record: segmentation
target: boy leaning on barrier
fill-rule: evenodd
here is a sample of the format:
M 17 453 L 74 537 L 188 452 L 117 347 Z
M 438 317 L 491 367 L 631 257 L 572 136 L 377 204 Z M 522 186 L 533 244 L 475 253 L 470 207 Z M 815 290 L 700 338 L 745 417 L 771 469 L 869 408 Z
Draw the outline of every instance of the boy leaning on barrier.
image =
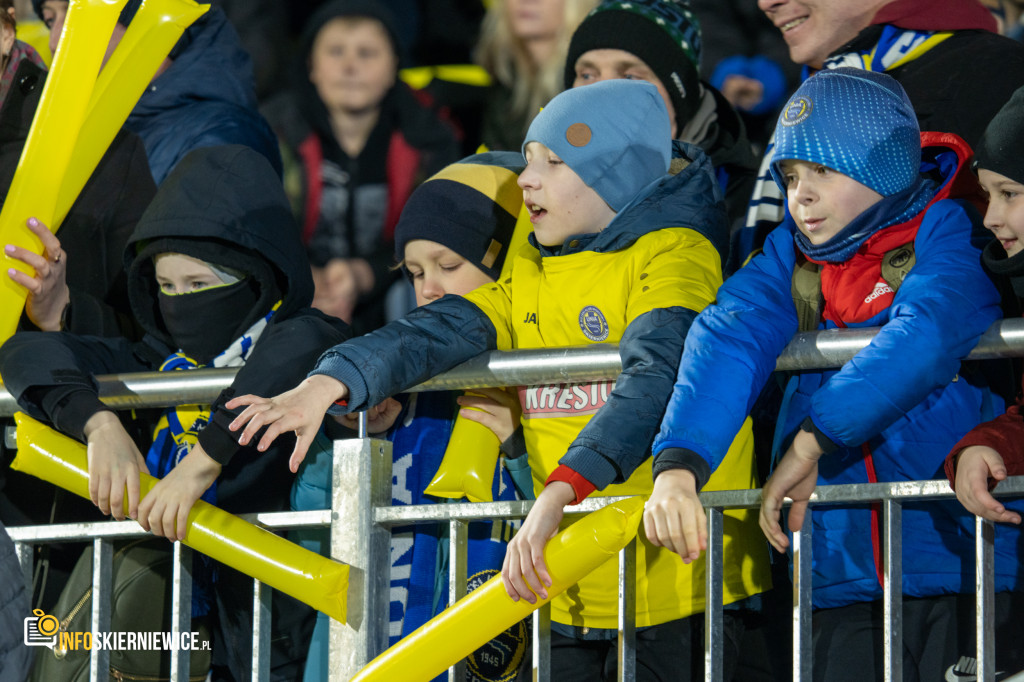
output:
M 955 198 L 970 150 L 956 135 L 920 134 L 911 105 L 899 83 L 883 74 L 844 68 L 814 74 L 793 96 L 778 121 L 772 173 L 787 195 L 788 219 L 770 235 L 763 253 L 723 284 L 716 303 L 698 317 L 688 338 L 672 398 L 654 448 L 657 480 L 672 473 L 697 480 L 697 487 L 720 464 L 733 433 L 774 369 L 777 357 L 797 330 L 882 326 L 876 337 L 839 370 L 804 370 L 790 375 L 776 424 L 775 468 L 763 491 L 760 525 L 774 547 L 781 551 L 791 546 L 778 521 L 784 496 L 794 499 L 788 519 L 790 529 L 800 529 L 815 485 L 936 479 L 951 445 L 990 411 L 992 394 L 961 371 L 960 362 L 999 315 L 997 291 L 980 267 L 978 248 L 972 243 L 981 219 L 968 203 Z M 813 507 L 813 647 L 816 680 L 882 679 L 882 582 L 880 506 L 867 504 Z M 903 670 L 909 679 L 938 680 L 973 651 L 975 561 L 972 520 L 954 501 L 905 503 L 903 513 Z M 1011 533 L 1001 533 L 996 546 L 996 587 L 1000 592 L 1018 588 L 1020 568 Z M 703 537 L 704 518 L 698 502 L 675 499 L 658 513 Z
M 517 152 L 490 152 L 470 156 L 439 171 L 413 191 L 395 228 L 395 257 L 413 289 L 418 307 L 448 295 L 464 296 L 482 285 L 496 281 L 506 260 L 523 199 L 516 182 L 524 160 Z M 513 389 L 487 388 L 465 395 L 451 391 L 426 391 L 386 399 L 368 413 L 367 431 L 392 441 L 391 505 L 435 504 L 447 501 L 425 492 L 442 463 L 458 413 L 490 428 L 507 452 L 512 444 L 521 442 L 518 398 Z M 414 524 L 391 527 L 389 641 L 392 646 L 448 606 L 448 573 L 447 532 L 432 524 Z M 467 674 L 478 682 L 498 682 L 512 679 L 525 658 L 529 640 L 526 621 L 520 621 L 467 657 Z M 468 590 L 472 590 L 499 572 L 507 543 L 518 521 L 478 520 L 466 526 Z M 323 509 L 331 506 L 332 445 L 323 435 L 311 449 L 299 468 L 292 494 L 293 509 Z M 307 682 L 328 681 L 328 615 L 319 612 L 303 679 Z M 494 479 L 489 485 L 495 501 L 521 500 L 511 467 L 521 470 L 527 465 L 523 453 L 512 452 L 512 465 L 502 456 L 488 473 Z M 320 530 L 304 532 L 303 546 L 323 553 L 327 535 Z M 345 426 L 357 429 L 357 414 L 338 416 Z M 521 471 L 528 485 L 529 471 Z
M 171 172 L 140 220 L 125 249 L 131 308 L 146 336 L 140 342 L 53 332 L 16 334 L 0 348 L 0 376 L 22 410 L 87 443 L 91 497 L 102 512 L 123 520 L 126 514 L 154 533 L 172 539 L 184 538 L 186 515 L 200 497 L 233 513 L 286 510 L 292 477 L 280 475 L 290 449 L 286 442 L 266 451 L 239 445 L 227 428 L 233 417 L 224 404 L 236 392 L 283 389 L 301 377 L 323 349 L 348 338 L 348 325 L 308 308 L 314 289 L 305 256 L 279 178 L 267 160 L 245 146 L 206 147 L 189 153 Z M 179 405 L 134 426 L 143 434 L 142 452 L 117 415 L 99 401 L 95 375 L 194 369 L 198 367 L 239 368 L 233 382 L 210 406 Z M 196 577 L 193 615 L 228 613 L 215 630 L 214 665 L 227 665 L 239 679 L 250 677 L 251 612 L 252 579 L 218 566 L 215 583 Z M 311 625 L 309 608 L 284 598 L 295 631 L 275 605 L 274 662 L 298 666 L 304 657 Z M 141 501 L 139 497 L 139 471 L 163 477 Z
M 713 300 L 721 279 L 721 250 L 728 239 L 724 208 L 708 159 L 696 147 L 672 143 L 667 109 L 653 85 L 617 79 L 561 93 L 534 119 L 523 146 L 527 163 L 519 179 L 534 228 L 529 244 L 515 254 L 510 276 L 462 297 L 446 296 L 377 331 L 327 351 L 309 377 L 295 389 L 270 399 L 246 396 L 228 403 L 233 408 L 248 406 L 232 426 L 248 444 L 266 427 L 257 447 L 268 447 L 281 432 L 294 431 L 299 435 L 291 466 L 302 460 L 325 412 L 359 411 L 483 351 L 618 342 L 623 368 L 617 381 L 524 390 L 520 395 L 526 444 L 538 499 L 506 554 L 502 575 L 510 598 L 535 602 L 551 584 L 541 551 L 563 521 L 563 506 L 581 500 L 600 488 L 602 495 L 651 494 L 652 478 L 645 462 L 670 391 L 684 337 L 695 315 Z M 637 557 L 637 669 L 642 679 L 668 680 L 703 668 L 701 625 L 704 602 L 698 569 L 642 538 Z M 552 675 L 560 680 L 606 679 L 615 674 L 617 568 L 610 562 L 552 601 Z M 730 522 L 725 601 L 732 602 L 767 588 L 767 555 L 759 549 L 757 528 L 741 513 Z M 754 477 L 750 431 L 747 427 L 737 440 L 736 468 L 720 481 L 723 488 L 751 488 Z M 669 174 L 673 149 L 680 161 Z
M 1004 311 L 1020 313 L 1024 307 L 1024 87 L 1016 92 L 990 123 L 976 149 L 974 167 L 989 201 L 983 224 L 996 236 L 982 251 L 982 264 L 993 276 L 1004 279 L 1010 285 L 1004 296 Z M 989 493 L 997 482 L 1011 476 L 1024 474 L 1024 399 L 1019 395 L 1017 401 L 1003 414 L 973 429 L 955 445 L 946 460 L 945 471 L 960 500 L 969 511 L 993 521 L 1020 524 L 1024 502 L 1002 504 Z

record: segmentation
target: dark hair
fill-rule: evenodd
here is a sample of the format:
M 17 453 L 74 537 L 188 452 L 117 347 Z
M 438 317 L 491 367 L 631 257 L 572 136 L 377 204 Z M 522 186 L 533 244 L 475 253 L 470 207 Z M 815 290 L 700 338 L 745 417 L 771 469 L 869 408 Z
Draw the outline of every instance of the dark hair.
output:
M 9 26 L 12 30 L 16 30 L 16 18 L 11 10 L 14 8 L 14 4 L 13 0 L 0 0 L 0 21 Z

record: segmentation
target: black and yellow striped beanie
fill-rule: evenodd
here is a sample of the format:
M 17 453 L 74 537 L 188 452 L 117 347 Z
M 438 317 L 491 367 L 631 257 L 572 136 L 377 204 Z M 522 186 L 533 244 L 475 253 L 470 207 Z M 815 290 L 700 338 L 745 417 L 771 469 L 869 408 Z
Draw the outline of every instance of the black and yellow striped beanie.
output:
M 493 279 L 497 279 L 505 259 L 523 201 L 523 193 L 516 183 L 524 165 L 523 156 L 517 152 L 486 152 L 468 157 L 443 169 L 419 186 L 411 195 L 405 205 L 395 230 L 395 257 L 400 263 L 404 258 L 405 245 L 412 240 L 423 239 L 437 242 L 459 254 Z

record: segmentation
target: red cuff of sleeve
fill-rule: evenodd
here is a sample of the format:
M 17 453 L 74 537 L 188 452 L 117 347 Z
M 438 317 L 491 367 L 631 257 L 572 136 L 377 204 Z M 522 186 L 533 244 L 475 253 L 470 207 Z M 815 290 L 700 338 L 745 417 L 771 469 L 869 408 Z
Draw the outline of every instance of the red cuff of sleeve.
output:
M 597 489 L 593 484 L 579 473 L 564 465 L 560 465 L 554 471 L 546 480 L 545 486 L 555 481 L 559 481 L 567 483 L 571 485 L 575 493 L 576 497 L 570 504 L 579 504 Z

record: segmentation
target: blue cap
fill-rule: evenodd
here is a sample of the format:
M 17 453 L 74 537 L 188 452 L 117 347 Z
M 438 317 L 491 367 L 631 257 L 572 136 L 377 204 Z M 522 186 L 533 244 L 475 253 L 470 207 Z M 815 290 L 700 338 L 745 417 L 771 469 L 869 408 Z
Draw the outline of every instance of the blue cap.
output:
M 537 141 L 549 148 L 564 162 L 616 212 L 626 206 L 642 189 L 668 172 L 671 156 L 671 125 L 665 104 L 655 87 L 647 82 L 616 79 L 570 89 L 556 96 L 535 118 L 529 128 L 522 148 L 525 156 L 526 143 Z
M 910 187 L 919 176 L 921 155 L 920 129 L 913 108 L 902 86 L 893 78 L 884 74 L 848 67 L 819 72 L 805 81 L 787 103 L 780 116 L 775 131 L 775 146 L 771 164 L 771 172 L 777 184 L 785 191 L 785 184 L 779 166 L 781 161 L 791 159 L 821 164 L 841 172 L 884 196 L 890 196 Z

